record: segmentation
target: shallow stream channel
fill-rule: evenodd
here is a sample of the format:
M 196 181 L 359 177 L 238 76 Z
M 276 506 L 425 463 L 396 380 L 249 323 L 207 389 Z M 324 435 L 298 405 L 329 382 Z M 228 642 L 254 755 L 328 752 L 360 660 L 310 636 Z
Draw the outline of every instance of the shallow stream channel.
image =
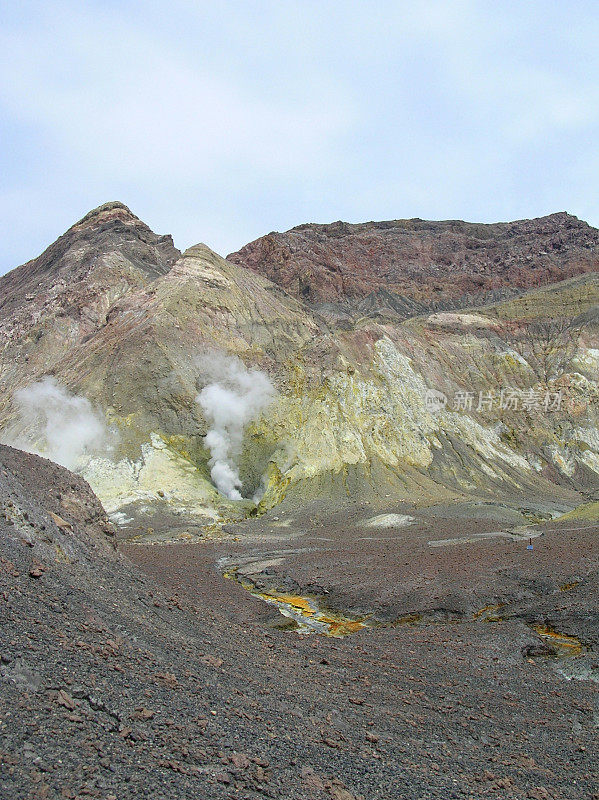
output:
M 367 627 L 375 627 L 377 623 L 371 622 L 371 615 L 360 617 L 347 616 L 339 612 L 321 608 L 316 598 L 312 597 L 273 591 L 261 591 L 234 568 L 224 573 L 224 577 L 238 583 L 255 597 L 277 608 L 280 613 L 288 620 L 287 624 L 281 627 L 299 634 L 312 634 L 317 633 L 335 637 L 345 636 Z
M 322 607 L 315 596 L 288 593 L 271 589 L 259 589 L 253 582 L 240 572 L 237 566 L 224 572 L 223 576 L 238 583 L 254 597 L 276 607 L 287 622 L 278 626 L 279 629 L 302 635 L 320 634 L 332 637 L 343 637 L 367 628 L 371 629 L 404 625 L 457 624 L 466 622 L 499 623 L 504 619 L 502 613 L 503 604 L 486 606 L 468 617 L 447 619 L 440 619 L 424 614 L 413 613 L 405 615 L 391 622 L 385 622 L 374 619 L 372 614 L 357 616 Z M 525 655 L 537 657 L 541 656 L 560 660 L 584 655 L 588 650 L 579 639 L 557 631 L 547 624 L 536 624 L 526 623 L 542 640 L 543 645 Z M 564 673 L 565 677 L 578 677 Z

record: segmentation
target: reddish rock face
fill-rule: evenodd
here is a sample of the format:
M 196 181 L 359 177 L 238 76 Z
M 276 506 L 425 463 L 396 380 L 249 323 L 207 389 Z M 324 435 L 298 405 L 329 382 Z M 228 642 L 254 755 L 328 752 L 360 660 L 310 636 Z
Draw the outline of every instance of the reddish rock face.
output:
M 353 224 L 338 222 L 327 225 L 305 224 L 283 233 L 273 232 L 246 245 L 227 259 L 262 274 L 303 300 L 314 303 L 358 300 L 382 289 L 427 305 L 454 298 L 505 289 L 524 289 L 564 279 L 580 273 L 599 269 L 599 231 L 569 214 L 559 213 L 537 219 L 493 224 L 466 223 L 461 221 L 430 222 L 417 219 Z

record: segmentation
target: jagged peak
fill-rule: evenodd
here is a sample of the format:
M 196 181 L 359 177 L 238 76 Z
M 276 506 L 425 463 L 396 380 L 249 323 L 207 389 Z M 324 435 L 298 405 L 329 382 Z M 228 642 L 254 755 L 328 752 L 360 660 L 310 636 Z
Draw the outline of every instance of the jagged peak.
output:
M 5 315 L 26 305 L 26 295 L 36 296 L 49 293 L 52 286 L 61 286 L 59 294 L 73 292 L 75 285 L 84 286 L 95 270 L 103 264 L 111 264 L 110 253 L 120 253 L 121 259 L 114 262 L 112 268 L 119 270 L 115 264 L 128 262 L 132 270 L 143 280 L 152 280 L 167 273 L 180 256 L 180 252 L 175 248 L 171 235 L 157 235 L 122 202 L 112 201 L 101 205 L 89 212 L 43 251 L 40 255 L 1 277 L 0 309 Z M 130 275 L 126 267 L 123 275 Z
M 96 223 L 100 221 L 104 222 L 110 219 L 119 219 L 124 222 L 134 223 L 143 225 L 147 227 L 125 204 L 119 201 L 110 201 L 99 206 L 93 209 L 86 214 L 76 223 L 72 227 L 74 228 Z

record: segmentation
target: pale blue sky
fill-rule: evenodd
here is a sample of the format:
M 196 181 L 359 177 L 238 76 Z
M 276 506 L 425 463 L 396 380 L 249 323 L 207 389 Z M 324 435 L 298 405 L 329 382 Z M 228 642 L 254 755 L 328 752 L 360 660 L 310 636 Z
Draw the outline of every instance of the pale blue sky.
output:
M 88 210 L 108 200 L 122 200 L 158 233 L 172 233 L 180 249 L 202 240 L 223 255 L 265 233 L 306 222 L 355 221 L 411 217 L 500 221 L 566 210 L 599 226 L 599 5 L 596 1 L 492 2 L 468 0 L 380 1 L 275 0 L 203 2 L 199 0 L 98 0 L 46 2 L 6 0 L 0 11 L 0 273 L 32 258 Z

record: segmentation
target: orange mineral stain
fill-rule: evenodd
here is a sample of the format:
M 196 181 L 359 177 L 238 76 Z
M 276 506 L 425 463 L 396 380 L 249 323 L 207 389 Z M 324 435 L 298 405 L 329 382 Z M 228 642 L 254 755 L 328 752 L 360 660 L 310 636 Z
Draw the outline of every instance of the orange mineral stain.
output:
M 473 620 L 477 620 L 487 622 L 493 622 L 500 621 L 501 617 L 496 612 L 503 608 L 505 604 L 500 603 L 496 604 L 488 605 L 480 609 L 473 614 Z
M 224 577 L 236 581 L 254 596 L 268 603 L 277 607 L 281 614 L 297 622 L 296 632 L 305 634 L 318 633 L 333 637 L 340 637 L 349 635 L 369 626 L 367 617 L 358 618 L 347 616 L 339 612 L 327 610 L 320 608 L 317 600 L 313 597 L 289 594 L 272 590 L 258 590 L 251 582 L 240 575 L 237 569 L 232 569 L 224 573 Z
M 582 643 L 576 638 L 556 631 L 548 625 L 534 625 L 533 628 L 541 637 L 547 640 L 560 652 L 564 655 L 570 655 L 574 656 L 582 653 L 583 649 Z

